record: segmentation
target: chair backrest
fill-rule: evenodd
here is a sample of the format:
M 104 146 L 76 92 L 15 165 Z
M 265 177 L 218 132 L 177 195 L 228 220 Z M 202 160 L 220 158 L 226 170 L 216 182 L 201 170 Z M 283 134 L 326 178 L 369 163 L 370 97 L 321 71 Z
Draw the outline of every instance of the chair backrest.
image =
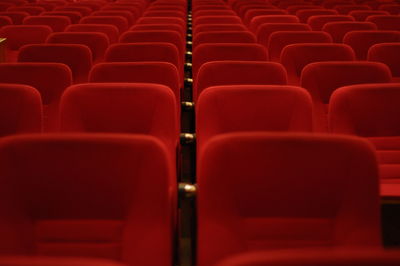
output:
M 367 18 L 366 21 L 374 23 L 377 26 L 378 30 L 396 30 L 400 31 L 400 25 L 399 27 L 400 21 L 400 20 L 399 16 L 395 15 L 375 15 Z
M 381 44 L 376 44 L 370 47 L 368 54 L 368 57 L 367 57 L 369 61 L 376 61 L 381 62 L 387 65 L 390 69 L 393 77 L 400 78 L 400 43 L 379 43 Z
M 117 27 L 113 25 L 97 24 L 72 24 L 65 29 L 65 32 L 100 32 L 106 34 L 109 40 L 109 43 L 114 43 L 118 42 L 119 34 L 118 28 Z
M 57 7 L 53 10 L 58 11 L 71 11 L 78 12 L 83 16 L 81 17 L 88 16 L 92 13 L 92 9 L 91 9 L 87 7 L 70 6 L 66 5 L 68 6 Z
M 300 84 L 304 88 L 309 91 L 312 96 L 314 104 L 314 114 L 315 130 L 320 131 L 327 131 L 327 118 L 326 116 L 331 95 L 335 90 L 342 86 L 369 83 L 386 83 L 391 82 L 392 77 L 391 76 L 390 69 L 382 63 L 375 62 L 355 61 L 338 61 L 334 62 L 318 62 L 309 64 L 303 68 Z
M 196 79 L 197 73 L 201 65 L 207 62 L 212 61 L 230 60 L 253 61 L 266 61 L 268 58 L 266 50 L 264 47 L 258 44 L 253 44 L 247 43 L 249 44 L 202 44 L 197 47 L 193 52 L 192 66 L 193 78 Z
M 176 180 L 165 146 L 154 137 L 141 135 L 105 134 L 90 135 L 86 134 L 42 134 L 7 138 L 0 144 L 1 170 L 0 174 L 1 192 L 1 216 L 3 221 L 1 228 L 4 233 L 0 242 L 0 250 L 1 254 L 53 255 L 97 257 L 122 261 L 130 265 L 139 264 L 170 265 L 172 260 L 173 235 L 175 206 Z M 150 200 L 149 193 L 155 193 Z
M 24 45 L 29 44 L 33 44 L 44 43 L 49 35 L 52 33 L 52 29 L 48 26 L 42 25 L 8 25 L 0 28 L 0 37 L 7 38 L 7 48 L 11 50 L 18 50 Z
M 45 9 L 41 7 L 37 6 L 17 6 L 15 7 L 11 7 L 7 9 L 7 11 L 14 12 L 26 12 L 33 16 L 40 15 L 43 11 L 44 13 Z
M 79 23 L 79 22 L 82 17 L 82 16 L 79 12 L 71 11 L 46 11 L 48 12 L 43 12 L 42 15 L 47 16 L 65 16 L 70 18 L 72 24 L 74 24 Z
M 100 63 L 94 66 L 91 71 L 89 77 L 89 82 L 102 82 L 143 83 L 154 83 L 164 85 L 170 88 L 176 96 L 176 101 L 180 102 L 180 85 L 178 71 L 173 64 L 166 62 L 114 62 L 110 63 Z
M 42 15 L 44 16 L 29 16 L 24 19 L 23 22 L 24 25 L 46 25 L 52 28 L 53 32 L 60 32 L 64 31 L 67 26 L 71 24 L 71 21 L 69 17 L 63 16 L 46 16 Z
M 260 8 L 262 9 L 251 9 L 247 10 L 243 19 L 244 24 L 248 25 L 251 30 L 251 27 L 253 19 L 259 16 L 272 15 L 286 15 L 289 13 L 285 10 L 279 9 L 264 9 Z
M 225 31 L 246 31 L 247 29 L 244 25 L 240 24 L 205 24 L 197 26 L 194 30 L 193 28 L 193 34 L 196 35 L 197 33 L 206 32 Z
M 34 88 L 28 85 L 0 83 L 0 136 L 2 137 L 8 135 L 27 133 L 42 132 L 42 105 L 40 93 Z
M 88 83 L 74 85 L 68 88 L 63 95 L 60 103 L 61 131 L 68 132 L 99 132 L 120 133 L 139 134 L 150 135 L 156 137 L 162 141 L 168 149 L 168 156 L 175 161 L 176 151 L 179 135 L 179 127 L 177 117 L 177 109 L 175 97 L 171 89 L 164 85 L 144 83 Z
M 400 42 L 400 31 L 390 31 L 379 30 L 375 31 L 353 31 L 346 33 L 343 39 L 343 43 L 347 44 L 352 47 L 355 52 L 357 60 L 366 60 L 369 48 L 373 45 L 379 43 L 389 43 Z
M 322 15 L 338 15 L 338 12 L 334 10 L 330 9 L 304 9 L 306 10 L 301 10 L 297 11 L 296 15 L 301 23 L 307 23 L 309 18 L 313 16 Z
M 13 11 L 15 12 L 7 11 L 1 11 L 0 14 L 0 16 L 6 16 L 10 18 L 13 22 L 14 25 L 21 25 L 23 22 L 24 18 L 30 16 L 29 13 L 25 12 L 21 12 Z
M 252 18 L 250 22 L 249 28 L 253 33 L 257 33 L 258 30 L 261 25 L 265 23 L 299 23 L 299 18 L 293 15 L 260 15 Z
M 256 40 L 255 35 L 248 31 L 216 31 L 214 32 L 201 32 L 196 34 L 193 39 L 193 49 L 195 49 L 198 45 L 206 43 L 256 43 Z
M 109 45 L 109 39 L 105 33 L 97 32 L 58 32 L 50 35 L 47 40 L 47 43 L 51 43 L 74 44 L 79 44 L 86 45 L 90 49 L 92 53 L 92 57 L 94 62 L 102 61 L 104 57 L 105 52 Z
M 130 25 L 134 24 L 137 19 L 132 13 L 128 11 L 116 10 L 99 10 L 101 11 L 96 11 L 92 13 L 91 12 L 91 16 L 121 16 L 127 19 L 128 23 L 128 25 Z
M 274 62 L 252 61 L 212 61 L 203 64 L 200 68 L 194 83 L 193 96 L 194 101 L 198 101 L 197 100 L 202 91 L 212 86 L 229 85 L 286 85 L 287 81 L 287 77 L 286 72 L 282 65 Z
M 377 28 L 375 24 L 370 22 L 355 22 L 357 21 L 350 22 L 344 21 L 341 21 L 337 22 L 329 22 L 324 25 L 321 31 L 325 31 L 331 35 L 334 42 L 341 43 L 343 42 L 343 38 L 345 34 L 351 31 L 364 30 L 376 30 Z
M 309 25 L 301 23 L 265 23 L 260 25 L 256 34 L 257 38 L 257 42 L 261 44 L 262 45 L 267 46 L 270 37 L 272 33 L 279 31 L 311 31 L 311 29 Z
M 92 66 L 92 54 L 90 50 L 86 45 L 76 44 L 48 44 L 39 44 L 27 45 L 21 48 L 18 57 L 18 62 L 49 62 L 62 63 L 67 65 L 71 69 L 74 83 L 82 83 L 88 81 L 88 75 L 90 70 Z
M 393 15 L 397 15 L 400 14 L 400 5 L 398 4 L 384 4 L 379 6 L 379 10 L 382 10 L 387 11 L 391 14 Z
M 308 18 L 307 23 L 312 29 L 313 30 L 322 30 L 323 26 L 327 23 L 332 22 L 345 21 L 350 22 L 355 20 L 354 17 L 346 15 L 315 15 Z
M 355 61 L 355 56 L 354 52 L 350 46 L 344 44 L 330 43 L 300 43 L 288 45 L 283 49 L 281 53 L 280 60 L 281 64 L 286 68 L 288 76 L 288 80 L 289 84 L 299 85 L 301 73 L 303 69 L 307 64 L 315 62 L 330 61 Z
M 58 107 L 61 95 L 66 88 L 72 84 L 72 74 L 70 69 L 65 64 L 57 63 L 2 63 L 0 66 L 0 83 L 10 83 L 30 85 L 39 91 L 42 99 L 44 116 L 44 131 L 58 131 L 59 113 Z
M 354 10 L 349 13 L 350 16 L 354 17 L 356 21 L 365 21 L 369 16 L 380 15 L 390 15 L 390 13 L 386 11 L 378 10 Z
M 240 252 L 258 250 L 315 247 L 381 247 L 380 220 L 380 203 L 377 163 L 372 145 L 364 139 L 350 136 L 310 134 L 271 133 L 259 132 L 255 133 L 239 132 L 216 136 L 208 142 L 200 155 L 198 169 L 197 225 L 198 225 L 197 265 L 212 265 L 222 259 Z
M 361 84 L 342 87 L 333 92 L 329 108 L 329 124 L 331 132 L 342 134 L 351 134 L 366 137 L 373 137 L 396 136 L 400 136 L 400 111 L 397 104 L 400 98 L 400 83 L 386 84 Z
M 320 31 L 279 31 L 277 32 L 273 32 L 270 36 L 267 45 L 268 54 L 271 61 L 280 62 L 281 51 L 288 45 L 292 44 L 301 43 L 332 43 L 332 38 L 328 33 Z
M 128 20 L 124 17 L 120 16 L 102 16 L 98 15 L 100 16 L 91 16 L 83 17 L 80 21 L 81 24 L 99 24 L 112 25 L 116 26 L 119 30 L 120 34 L 128 30 L 129 26 Z
M 243 23 L 239 16 L 201 16 L 193 19 L 193 27 L 196 27 L 197 25 L 208 24 L 241 24 Z

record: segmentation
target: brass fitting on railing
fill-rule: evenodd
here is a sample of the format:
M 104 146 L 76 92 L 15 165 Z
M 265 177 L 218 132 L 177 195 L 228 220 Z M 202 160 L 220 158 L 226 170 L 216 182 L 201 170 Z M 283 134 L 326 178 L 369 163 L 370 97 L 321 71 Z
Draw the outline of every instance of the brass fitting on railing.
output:
M 195 143 L 196 139 L 196 134 L 194 133 L 181 133 L 180 136 L 180 142 L 182 145 L 186 145 L 190 144 Z
M 194 102 L 183 101 L 182 103 L 181 101 L 181 109 L 185 111 L 190 111 L 194 110 L 194 106 L 195 106 Z
M 192 198 L 196 196 L 197 190 L 197 186 L 196 184 L 184 183 L 179 183 L 178 187 L 179 195 L 180 193 L 181 197 L 188 198 Z

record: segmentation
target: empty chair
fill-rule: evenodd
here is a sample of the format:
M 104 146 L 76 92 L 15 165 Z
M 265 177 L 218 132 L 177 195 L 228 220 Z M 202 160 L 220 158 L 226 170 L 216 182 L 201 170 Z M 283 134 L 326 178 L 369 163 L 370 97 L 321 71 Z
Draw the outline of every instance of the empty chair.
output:
M 329 112 L 329 123 L 331 132 L 342 134 L 349 134 L 356 135 L 368 138 L 375 146 L 378 156 L 378 162 L 380 167 L 381 187 L 381 195 L 384 197 L 400 197 L 400 191 L 399 183 L 400 175 L 400 157 L 398 156 L 400 135 L 399 119 L 400 115 L 398 106 L 398 102 L 400 98 L 400 83 L 392 83 L 390 84 L 367 84 L 348 86 L 340 88 L 332 94 L 331 102 Z
M 142 83 L 154 83 L 164 85 L 170 88 L 175 95 L 177 104 L 180 102 L 180 81 L 178 72 L 176 68 L 173 64 L 166 62 L 111 62 L 109 63 L 101 63 L 94 66 L 91 71 L 89 77 L 89 82 L 103 82 Z
M 347 22 L 341 21 L 339 22 L 331 22 L 327 23 L 323 26 L 322 30 L 329 33 L 331 35 L 334 42 L 341 43 L 343 40 L 343 38 L 347 32 L 354 31 L 374 30 L 378 30 L 377 29 L 376 25 L 370 22 Z
M 195 16 L 208 16 L 206 15 L 213 16 L 217 15 L 228 16 L 234 16 L 237 14 L 232 10 L 199 10 L 192 15 Z M 147 13 L 150 14 L 150 13 L 151 12 Z
M 334 6 L 341 5 L 345 5 L 354 4 L 354 1 L 352 0 L 324 0 L 322 5 L 326 8 L 328 9 L 332 9 L 336 7 Z
M 12 25 L 13 23 L 11 19 L 12 18 L 10 18 L 6 16 L 0 16 L 0 27 L 2 27 L 8 25 Z
M 29 16 L 29 13 L 25 12 L 21 12 L 13 11 L 15 12 L 7 11 L 1 11 L 0 14 L 0 16 L 6 16 L 10 18 L 13 22 L 14 25 L 21 25 L 24 19 L 24 18 Z
M 92 53 L 93 62 L 95 63 L 103 60 L 106 49 L 108 48 L 109 42 L 107 35 L 103 33 L 99 32 L 58 32 L 50 35 L 47 40 L 47 43 L 51 43 L 74 44 L 80 44 L 88 46 Z
M 171 89 L 165 85 L 141 83 L 88 83 L 71 86 L 67 89 L 63 95 L 60 105 L 61 127 L 61 131 L 72 132 L 100 132 L 142 134 L 154 136 L 163 142 L 168 149 L 168 155 L 173 162 L 176 156 L 176 152 L 179 136 L 179 129 L 177 117 L 177 107 L 175 104 L 175 96 Z
M 246 61 L 212 61 L 203 64 L 200 68 L 194 82 L 193 97 L 196 102 L 202 91 L 211 86 L 228 85 L 285 85 L 287 82 L 287 77 L 286 72 L 282 65 L 274 62 Z
M 81 17 L 88 16 L 92 13 L 92 9 L 88 8 L 89 7 L 67 6 L 63 6 L 61 7 L 57 7 L 53 10 L 56 11 L 71 11 L 78 12 L 83 16 Z
M 307 22 L 308 24 L 312 29 L 313 30 L 322 30 L 323 27 L 326 23 L 331 22 L 345 21 L 346 22 L 353 21 L 355 20 L 354 17 L 346 15 L 316 15 L 308 18 Z
M 349 32 L 345 35 L 343 39 L 343 43 L 350 45 L 355 52 L 357 60 L 366 60 L 368 51 L 371 46 L 378 43 L 383 43 L 400 42 L 400 31 L 389 31 L 379 30 L 377 31 L 353 31 Z
M 63 16 L 28 16 L 23 20 L 23 24 L 26 25 L 46 25 L 52 28 L 53 32 L 60 32 L 64 31 L 67 26 L 71 24 L 71 21 L 69 17 Z
M 14 6 L 15 5 L 11 3 L 1 2 L 0 5 L 0 11 L 5 11 L 9 8 Z
M 182 25 L 174 24 L 135 24 L 128 30 L 130 31 L 134 31 L 138 30 L 142 31 L 153 30 L 170 30 L 175 31 L 179 33 L 182 40 L 185 40 L 186 38 L 186 29 L 181 26 Z
M 186 23 L 183 19 L 179 18 L 171 17 L 141 17 L 137 22 L 137 24 L 176 24 L 181 26 L 183 28 L 181 29 L 186 29 Z
M 2 83 L 0 86 L 0 137 L 4 136 L 25 133 L 37 133 L 42 131 L 42 105 L 40 93 L 34 88 L 30 86 L 18 84 L 12 84 Z
M 74 24 L 79 23 L 79 22 L 82 17 L 82 16 L 79 12 L 69 11 L 46 11 L 48 12 L 44 12 L 40 15 L 47 16 L 64 16 L 70 18 L 71 23 Z
M 249 25 L 249 28 L 252 32 L 257 33 L 260 26 L 265 23 L 298 23 L 299 19 L 295 16 L 291 15 L 263 15 L 261 16 L 257 16 L 252 19 Z
M 398 4 L 384 4 L 379 6 L 379 10 L 383 10 L 388 12 L 393 15 L 397 15 L 400 14 L 400 5 Z
M 370 9 L 372 8 L 367 5 L 361 5 L 348 4 L 344 5 L 337 5 L 333 8 L 338 11 L 339 14 L 347 15 L 348 14 L 352 11 L 359 10 L 372 10 Z
M 198 33 L 194 36 L 193 41 L 193 48 L 197 47 L 199 44 L 210 43 L 255 43 L 256 41 L 255 35 L 248 31 L 216 31 L 214 32 L 204 32 Z
M 237 16 L 200 16 L 202 17 L 197 17 L 197 18 L 193 20 L 193 26 L 196 27 L 197 25 L 208 24 L 242 24 L 242 23 L 241 19 Z
M 69 25 L 65 30 L 65 32 L 100 32 L 106 34 L 108 38 L 110 43 L 113 43 L 118 42 L 119 35 L 119 31 L 117 27 L 113 25 L 95 24 L 72 24 L 74 25 Z
M 371 46 L 368 52 L 368 58 L 367 56 L 368 61 L 374 61 L 381 62 L 385 64 L 390 68 L 392 75 L 392 82 L 400 82 L 400 43 L 379 43 Z
M 0 38 L 7 38 L 6 47 L 6 61 L 11 62 L 16 62 L 18 55 L 19 50 L 22 46 L 27 44 L 44 43 L 49 35 L 52 33 L 52 29 L 50 27 L 42 25 L 10 25 L 0 28 Z
M 47 135 L 28 135 L 5 138 L 0 148 L 1 164 L 1 207 L 2 231 L 7 232 L 1 239 L 0 250 L 1 255 L 23 255 L 93 257 L 121 261 L 129 265 L 140 264 L 171 265 L 173 250 L 174 207 L 175 203 L 176 181 L 166 149 L 162 142 L 151 136 L 118 134 L 49 134 Z M 149 192 L 156 193 L 149 199 Z M 82 261 L 80 265 L 88 265 Z
M 183 76 L 184 78 L 183 68 L 180 64 L 180 60 L 179 53 L 175 45 L 168 43 L 119 43 L 110 46 L 107 50 L 105 56 L 105 62 L 138 62 L 147 61 L 164 62 L 168 62 L 176 66 L 176 67 L 179 72 L 179 76 L 181 80 L 181 87 L 183 87 Z
M 271 15 L 286 15 L 288 14 L 286 10 L 274 9 L 249 9 L 245 14 L 244 18 L 243 16 L 243 21 L 246 25 L 250 26 L 253 19 L 258 16 Z
M 344 44 L 328 43 L 302 43 L 298 44 L 294 44 L 288 45 L 284 47 L 281 53 L 280 60 L 281 64 L 286 68 L 288 76 L 288 84 L 299 85 L 301 73 L 303 69 L 307 64 L 315 62 L 330 61 L 351 61 L 355 60 L 355 56 L 354 52 L 350 46 Z
M 121 16 L 127 19 L 128 23 L 128 25 L 130 25 L 134 24 L 137 19 L 132 13 L 128 11 L 116 10 L 103 10 L 99 11 L 96 11 L 91 14 L 91 16 Z
M 320 9 L 322 9 L 322 6 L 315 5 L 311 5 L 307 4 L 308 5 L 303 5 L 299 4 L 301 5 L 294 5 L 287 8 L 288 13 L 291 14 L 295 15 L 298 11 L 303 10 Z
M 193 34 L 194 36 L 199 33 L 204 32 L 226 31 L 246 31 L 247 29 L 244 25 L 240 24 L 205 24 L 197 26 L 194 30 L 193 28 Z
M 76 44 L 53 44 L 47 43 L 45 44 L 39 44 L 27 45 L 21 48 L 18 57 L 18 62 L 52 62 L 61 63 L 65 64 L 71 69 L 74 83 L 82 83 L 88 81 L 88 75 L 90 70 L 92 66 L 92 55 L 90 49 L 86 45 Z
M 163 11 L 149 10 L 151 11 L 147 11 L 142 15 L 145 17 L 179 17 L 185 19 L 186 19 L 187 16 L 186 13 L 178 10 L 169 10 Z
M 394 266 L 400 264 L 400 253 L 395 250 L 387 250 L 364 248 L 323 249 L 321 247 L 317 249 L 297 249 L 270 251 L 258 251 L 242 253 L 228 258 L 218 263 L 218 266 L 234 266 L 257 265 L 261 265 L 270 266 L 274 265 L 285 266 L 301 266 L 305 265 L 312 266 L 333 266 L 331 265 L 342 266 L 348 265 L 357 266 L 363 266 L 367 265 L 372 266 Z
M 291 44 L 300 43 L 332 43 L 332 38 L 328 33 L 320 31 L 284 31 L 280 32 L 275 32 L 270 35 L 267 45 L 268 54 L 271 61 L 279 62 L 280 60 L 281 52 L 284 47 Z
M 126 18 L 119 16 L 86 16 L 88 17 L 83 17 L 80 21 L 81 24 L 101 24 L 112 25 L 116 26 L 119 30 L 119 33 L 123 33 L 127 30 L 129 26 L 128 21 Z
M 265 61 L 269 58 L 264 47 L 258 44 L 252 44 L 202 44 L 197 47 L 193 52 L 192 67 L 192 71 L 194 80 L 196 80 L 197 73 L 201 65 L 207 62 L 214 61 L 228 60 L 241 61 Z
M 272 33 L 276 32 L 291 31 L 311 31 L 311 29 L 307 24 L 299 23 L 265 23 L 259 26 L 256 36 L 257 36 L 257 42 L 265 46 L 267 46 L 269 41 L 269 39 Z
M 307 23 L 309 18 L 313 16 L 322 15 L 337 15 L 338 13 L 337 11 L 330 9 L 307 9 L 305 10 L 299 10 L 296 14 L 296 15 L 301 23 Z
M 380 15 L 388 15 L 390 14 L 386 11 L 376 10 L 356 10 L 350 12 L 349 15 L 355 18 L 356 21 L 365 21 L 369 16 Z
M 303 68 L 301 75 L 301 86 L 310 92 L 314 103 L 314 129 L 317 131 L 327 131 L 327 118 L 328 106 L 332 92 L 340 87 L 348 85 L 370 83 L 386 83 L 391 82 L 391 75 L 390 70 L 384 63 L 358 61 L 350 62 L 352 61 L 338 62 L 318 62 L 309 64 Z
M 400 18 L 399 16 L 391 15 L 376 15 L 368 17 L 366 21 L 371 22 L 375 24 L 379 30 L 395 30 L 400 31 Z
M 57 63 L 4 63 L 0 65 L 0 83 L 10 83 L 30 85 L 39 91 L 42 99 L 44 120 L 44 131 L 57 131 L 59 128 L 59 112 L 58 108 L 61 95 L 65 88 L 71 85 L 72 81 L 72 74 L 70 69 L 65 64 Z
M 244 251 L 315 247 L 345 248 L 352 247 L 379 248 L 381 244 L 380 219 L 380 200 L 378 192 L 378 174 L 375 154 L 370 144 L 361 138 L 335 135 L 250 132 L 238 132 L 215 137 L 207 143 L 200 155 L 198 169 L 197 225 L 198 225 L 197 265 L 213 265 L 220 260 Z
M 44 9 L 45 11 L 43 12 L 52 11 L 56 6 L 56 5 L 49 2 L 43 1 L 39 2 L 33 3 L 29 3 L 22 6 L 29 7 L 40 7 Z
M 20 6 L 16 7 L 11 7 L 7 9 L 7 11 L 12 12 L 26 12 L 33 16 L 38 15 L 45 11 L 45 9 L 41 7 L 37 6 Z
M 180 63 L 182 67 L 183 65 L 185 50 L 184 42 L 179 33 L 175 31 L 169 30 L 150 30 L 146 31 L 129 31 L 120 36 L 120 43 L 126 43 L 151 42 L 156 43 L 163 42 L 163 43 L 167 42 L 175 45 L 178 50 L 180 57 Z

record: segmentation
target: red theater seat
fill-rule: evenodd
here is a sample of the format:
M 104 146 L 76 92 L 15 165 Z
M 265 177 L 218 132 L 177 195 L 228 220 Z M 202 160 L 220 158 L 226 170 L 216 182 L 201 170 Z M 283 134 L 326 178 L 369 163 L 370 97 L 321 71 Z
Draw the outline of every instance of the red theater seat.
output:
M 197 47 L 193 52 L 193 57 L 192 61 L 193 65 L 192 70 L 194 80 L 196 79 L 198 70 L 202 64 L 212 61 L 230 60 L 238 61 L 236 60 L 245 61 L 266 61 L 268 57 L 266 51 L 264 47 L 258 44 L 253 44 L 247 43 L 249 44 L 202 44 Z
M 33 133 L 42 131 L 42 105 L 40 93 L 34 88 L 30 86 L 18 84 L 12 84 L 2 83 L 0 86 L 0 137 L 4 136 L 25 133 Z
M 329 115 L 330 130 L 334 133 L 358 135 L 368 138 L 375 146 L 378 156 L 378 162 L 380 167 L 381 187 L 381 195 L 384 197 L 400 197 L 400 188 L 399 184 L 400 176 L 400 148 L 399 144 L 400 136 L 400 110 L 397 105 L 400 99 L 400 83 L 393 83 L 391 84 L 366 84 L 349 86 L 340 88 L 332 94 Z
M 13 22 L 14 25 L 21 25 L 24 19 L 24 18 L 29 16 L 29 13 L 25 12 L 21 12 L 1 11 L 0 14 L 0 16 L 6 16 L 10 18 Z
M 295 16 L 291 15 L 260 15 L 262 16 L 257 16 L 253 18 L 250 22 L 249 28 L 253 33 L 257 33 L 261 25 L 265 23 L 298 23 L 299 19 Z
M 200 16 L 202 17 L 197 17 L 197 18 L 193 20 L 193 27 L 196 27 L 197 25 L 208 24 L 242 24 L 242 20 L 237 16 Z
M 359 10 L 372 10 L 370 9 L 372 8 L 367 5 L 348 4 L 347 4 L 345 5 L 337 5 L 333 8 L 336 10 L 337 10 L 339 14 L 347 15 L 348 14 L 352 11 Z
M 0 254 L 5 255 L 24 255 L 94 257 L 121 261 L 129 265 L 171 265 L 173 250 L 173 234 L 176 198 L 176 178 L 165 147 L 162 142 L 151 136 L 118 134 L 48 134 L 46 135 L 28 135 L 4 139 L 0 147 L 1 167 L 0 181 L 1 185 L 1 229 L 3 233 L 0 243 Z
M 92 9 L 87 7 L 69 6 L 64 6 L 60 7 L 57 7 L 53 10 L 56 11 L 69 11 L 78 12 L 80 13 L 82 17 L 87 16 L 88 16 L 92 13 Z
M 0 265 L 26 266 L 56 266 L 54 265 L 61 266 L 83 266 L 81 265 L 90 266 L 126 266 L 126 264 L 123 264 L 116 261 L 108 260 L 104 259 L 86 258 L 73 258 L 75 257 L 69 258 L 64 257 L 30 256 L 0 256 Z
M 113 43 L 118 42 L 119 35 L 119 31 L 117 27 L 113 25 L 97 24 L 75 24 L 68 26 L 65 30 L 65 32 L 98 32 L 106 34 L 110 43 Z
M 98 15 L 100 16 L 91 16 L 83 17 L 80 21 L 81 24 L 99 24 L 112 25 L 116 26 L 119 30 L 119 33 L 123 33 L 123 32 L 127 31 L 129 26 L 128 21 L 125 17 L 117 16 L 102 16 Z
M 307 22 L 310 27 L 313 29 L 311 30 L 322 30 L 323 26 L 327 23 L 332 22 L 344 21 L 345 22 L 353 21 L 355 20 L 354 17 L 346 15 L 316 15 L 308 18 Z
M 267 46 L 270 61 L 280 62 L 281 51 L 288 45 L 298 43 L 332 43 L 332 38 L 328 33 L 320 31 L 278 31 L 271 34 L 268 41 Z
M 10 18 L 6 16 L 0 16 L 0 27 L 2 27 L 8 25 L 12 25 L 13 23 L 11 19 L 12 18 Z
M 382 43 L 371 46 L 368 52 L 368 61 L 374 61 L 381 62 L 385 64 L 390 68 L 392 75 L 393 82 L 400 82 L 400 43 Z
M 246 12 L 244 18 L 243 16 L 243 21 L 246 25 L 250 26 L 253 19 L 259 16 L 274 15 L 286 15 L 289 13 L 285 10 L 275 9 L 264 9 L 260 8 L 262 9 L 250 9 Z
M 49 36 L 46 43 L 76 44 L 80 44 L 85 45 L 91 50 L 92 54 L 93 62 L 95 63 L 103 60 L 106 49 L 108 48 L 109 42 L 107 35 L 103 33 L 99 32 L 57 32 L 59 33 L 54 33 Z
M 133 24 L 134 24 L 137 19 L 132 13 L 128 11 L 124 11 L 120 10 L 121 11 L 115 10 L 103 10 L 99 11 L 96 11 L 91 14 L 91 16 L 120 16 L 126 18 L 129 26 Z
M 49 35 L 53 32 L 50 27 L 42 25 L 9 25 L 1 28 L 0 31 L 0 38 L 7 38 L 6 47 L 6 61 L 11 62 L 16 62 L 17 60 L 19 49 L 23 46 L 27 44 L 31 44 L 44 43 Z
M 395 30 L 400 31 L 400 16 L 392 15 L 375 15 L 367 18 L 367 21 L 370 22 L 374 23 L 377 26 L 378 30 Z
M 71 23 L 74 24 L 80 23 L 79 22 L 82 17 L 82 16 L 79 12 L 69 11 L 47 11 L 49 12 L 44 12 L 40 15 L 47 16 L 64 16 L 70 18 Z
M 387 11 L 391 14 L 393 15 L 397 15 L 400 14 L 400 5 L 398 4 L 384 4 L 379 6 L 379 10 L 382 10 Z
M 205 25 L 200 25 L 193 29 L 193 32 L 194 36 L 199 33 L 203 32 L 207 32 L 226 31 L 247 31 L 247 29 L 244 25 L 240 24 L 203 24 Z
M 200 68 L 196 77 L 193 90 L 193 97 L 196 102 L 202 91 L 212 86 L 227 85 L 285 85 L 287 82 L 287 77 L 285 69 L 283 68 L 281 64 L 271 62 L 253 61 L 212 61 L 203 64 Z
M 195 49 L 198 45 L 206 43 L 255 43 L 256 41 L 255 35 L 248 31 L 216 31 L 214 32 L 204 32 L 198 33 L 194 36 L 193 41 L 193 49 Z
M 197 223 L 198 227 L 197 265 L 213 265 L 220 260 L 241 252 L 262 250 L 315 247 L 346 248 L 350 247 L 379 248 L 381 244 L 380 213 L 380 200 L 378 192 L 378 173 L 374 151 L 371 145 L 363 139 L 349 136 L 310 134 L 247 132 L 240 132 L 216 136 L 206 144 L 200 155 L 198 169 Z
M 7 9 L 7 11 L 12 12 L 26 12 L 33 16 L 38 15 L 39 15 L 46 10 L 45 9 L 41 7 L 37 6 L 20 6 L 16 7 L 11 7 Z
M 303 43 L 299 44 L 294 44 L 288 45 L 281 51 L 280 61 L 287 71 L 288 75 L 288 80 L 289 84 L 299 85 L 301 73 L 303 69 L 307 64 L 315 62 L 330 61 L 351 61 L 355 60 L 355 56 L 354 52 L 350 46 L 344 44 L 324 43 L 319 43 L 315 44 L 309 43 Z
M 186 36 L 186 29 L 181 26 L 182 25 L 176 24 L 135 24 L 128 30 L 130 31 L 134 31 L 138 30 L 142 31 L 153 30 L 170 30 L 178 32 L 181 36 L 181 40 L 185 40 Z
M 91 71 L 89 77 L 89 82 L 101 82 L 144 83 L 154 83 L 164 85 L 170 88 L 175 95 L 177 104 L 180 103 L 180 81 L 177 69 L 173 64 L 165 62 L 114 62 L 110 63 L 101 63 L 94 66 Z
M 76 44 L 39 44 L 27 45 L 21 48 L 19 54 L 18 58 L 18 62 L 49 62 L 62 63 L 67 65 L 71 69 L 74 83 L 82 83 L 88 81 L 88 75 L 90 70 L 92 66 L 92 55 L 90 49 L 86 45 Z
M 356 56 L 358 60 L 366 60 L 369 48 L 373 45 L 379 43 L 385 43 L 400 42 L 400 31 L 389 31 L 380 30 L 376 31 L 353 31 L 349 32 L 345 35 L 342 42 L 351 46 L 355 52 Z
M 356 11 L 352 11 L 348 14 L 353 17 L 354 17 L 356 21 L 365 21 L 369 16 L 382 15 L 388 15 L 390 14 L 386 11 L 374 10 L 354 10 Z
M 400 255 L 399 251 L 393 250 L 387 250 L 364 248 L 323 249 L 319 248 L 320 249 L 297 249 L 270 251 L 263 251 L 245 252 L 229 258 L 220 262 L 217 266 L 238 266 L 261 265 L 270 266 L 274 265 L 285 266 L 302 266 L 306 265 L 311 266 L 330 266 L 334 265 L 339 266 L 346 266 L 350 265 L 355 266 L 363 266 L 367 265 L 372 266 L 395 266 L 400 264 Z
M 323 26 L 322 30 L 329 33 L 332 37 L 333 41 L 337 43 L 341 43 L 345 34 L 351 31 L 377 30 L 377 29 L 376 25 L 370 22 L 349 22 L 341 21 L 339 22 L 331 22 L 327 23 Z
M 67 26 L 71 24 L 71 21 L 69 17 L 63 16 L 28 16 L 23 20 L 23 24 L 26 25 L 46 25 L 52 28 L 53 32 L 60 32 L 64 31 Z
M 99 132 L 124 133 L 150 135 L 155 137 L 162 141 L 168 149 L 168 155 L 172 161 L 176 159 L 176 152 L 179 136 L 179 127 L 177 119 L 177 109 L 175 96 L 171 89 L 165 85 L 142 83 L 89 83 L 71 86 L 65 92 L 62 97 L 60 105 L 61 119 L 61 131 L 72 132 Z
M 23 84 L 31 86 L 39 91 L 42 99 L 44 120 L 44 131 L 57 131 L 59 127 L 59 113 L 58 108 L 61 95 L 65 88 L 71 85 L 72 81 L 72 74 L 70 69 L 66 65 L 59 63 L 4 63 L 0 65 L 0 83 L 8 83 Z
M 391 82 L 391 76 L 390 69 L 385 65 L 381 63 L 375 62 L 356 61 L 352 62 L 347 61 L 345 62 L 318 62 L 309 64 L 305 66 L 301 74 L 301 87 L 302 87 L 309 91 L 313 98 L 314 104 L 314 129 L 317 131 L 327 131 L 327 119 L 326 115 L 328 111 L 328 106 L 331 95 L 334 91 L 340 87 L 348 85 L 370 83 L 386 83 Z
M 299 10 L 296 14 L 299 19 L 301 23 L 307 23 L 309 18 L 313 16 L 325 15 L 338 15 L 338 12 L 334 10 L 330 9 L 307 9 L 305 10 Z
M 137 24 L 176 24 L 181 26 L 183 28 L 181 29 L 186 29 L 186 23 L 183 19 L 179 18 L 169 17 L 141 17 L 137 22 Z
M 259 26 L 256 36 L 257 36 L 257 42 L 265 46 L 267 46 L 270 37 L 272 33 L 280 31 L 280 32 L 287 31 L 311 31 L 311 29 L 309 25 L 301 23 L 265 23 Z

